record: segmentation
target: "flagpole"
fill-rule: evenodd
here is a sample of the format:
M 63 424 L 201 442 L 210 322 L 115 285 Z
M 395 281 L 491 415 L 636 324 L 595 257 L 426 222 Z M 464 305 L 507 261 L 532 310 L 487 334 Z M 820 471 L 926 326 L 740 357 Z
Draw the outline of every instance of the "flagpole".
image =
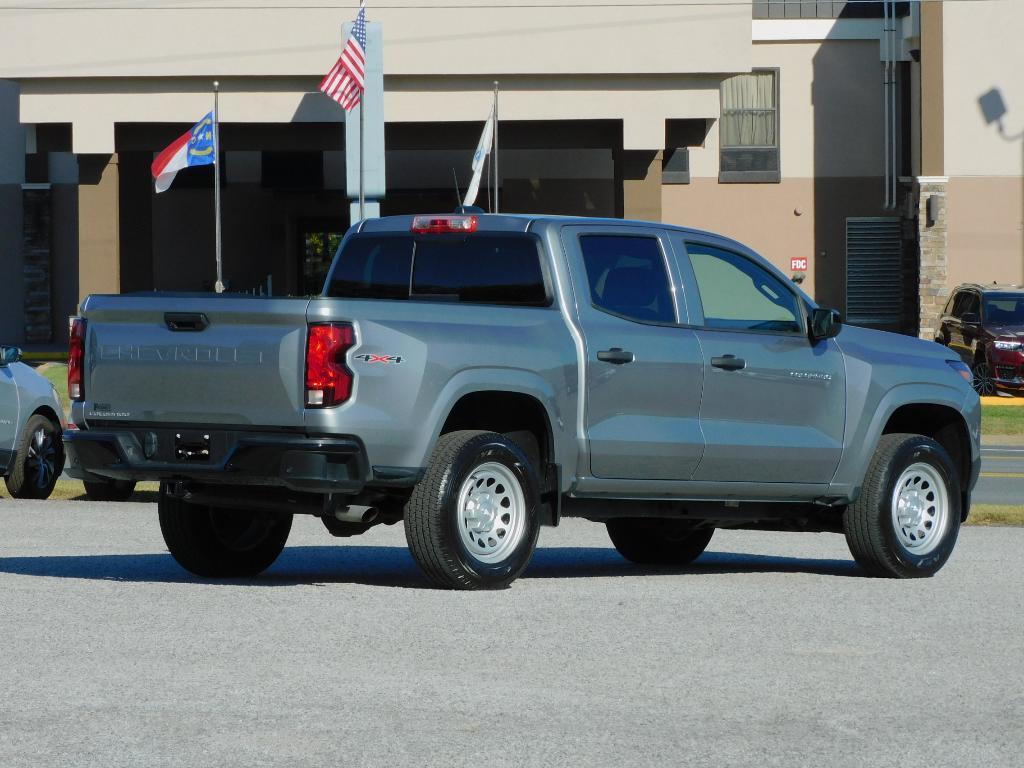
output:
M 359 112 L 359 211 L 360 221 L 365 219 L 364 173 L 364 121 L 365 89 L 358 106 Z
M 220 174 L 219 170 L 220 162 L 219 133 L 219 81 L 214 81 L 213 139 L 214 143 L 214 177 L 215 219 L 215 232 L 216 276 L 215 291 L 221 294 L 224 290 L 222 275 L 222 242 L 221 219 L 220 188 Z
M 493 181 L 494 185 L 494 212 L 499 213 L 499 169 L 498 146 L 498 126 L 499 122 L 498 113 L 498 81 L 494 81 L 494 128 L 493 135 L 494 177 Z

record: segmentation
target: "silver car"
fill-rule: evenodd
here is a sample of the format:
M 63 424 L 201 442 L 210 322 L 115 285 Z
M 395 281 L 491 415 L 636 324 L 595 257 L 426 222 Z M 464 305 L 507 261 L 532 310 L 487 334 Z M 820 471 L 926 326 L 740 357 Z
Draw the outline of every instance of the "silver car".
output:
M 20 361 L 21 352 L 17 347 L 0 346 L 0 472 L 11 495 L 16 498 L 46 499 L 51 494 L 64 465 L 64 451 L 61 433 L 66 424 L 61 404 L 54 388 L 48 380 Z

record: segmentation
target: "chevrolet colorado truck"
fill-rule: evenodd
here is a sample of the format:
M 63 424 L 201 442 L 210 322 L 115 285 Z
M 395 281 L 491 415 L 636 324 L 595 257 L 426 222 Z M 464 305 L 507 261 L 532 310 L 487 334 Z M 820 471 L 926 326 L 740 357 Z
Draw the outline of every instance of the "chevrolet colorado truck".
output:
M 185 569 L 204 577 L 251 577 L 271 565 L 284 548 L 294 514 L 316 515 L 335 537 L 361 534 L 376 524 L 403 522 L 411 553 L 431 582 L 451 589 L 507 586 L 527 568 L 541 527 L 571 516 L 604 523 L 616 549 L 635 564 L 686 565 L 705 551 L 716 527 L 844 532 L 854 558 L 868 574 L 892 577 L 932 576 L 953 550 L 979 471 L 980 406 L 967 367 L 948 349 L 929 341 L 842 325 L 836 312 L 818 306 L 769 263 L 736 241 L 698 230 L 644 222 L 527 215 L 390 216 L 358 223 L 344 236 L 320 296 L 303 298 L 157 293 L 88 297 L 73 325 L 68 379 L 75 428 L 65 433 L 70 476 L 94 482 L 159 480 L 159 521 L 168 550 Z

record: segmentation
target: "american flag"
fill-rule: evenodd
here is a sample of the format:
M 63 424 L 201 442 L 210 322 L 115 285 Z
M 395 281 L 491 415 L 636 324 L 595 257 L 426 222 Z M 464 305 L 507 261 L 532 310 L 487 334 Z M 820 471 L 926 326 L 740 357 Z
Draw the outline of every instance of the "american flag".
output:
M 365 2 L 361 4 L 350 35 L 337 62 L 320 83 L 319 89 L 328 96 L 336 101 L 347 111 L 358 105 L 364 90 L 366 31 Z

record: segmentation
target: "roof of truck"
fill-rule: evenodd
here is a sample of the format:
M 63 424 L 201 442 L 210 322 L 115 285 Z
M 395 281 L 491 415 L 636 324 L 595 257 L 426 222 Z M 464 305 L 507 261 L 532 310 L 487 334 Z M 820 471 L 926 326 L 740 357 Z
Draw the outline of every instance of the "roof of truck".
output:
M 533 224 L 571 224 L 613 226 L 647 226 L 660 229 L 669 229 L 682 232 L 731 240 L 725 236 L 705 230 L 689 227 L 649 221 L 599 217 L 589 217 L 547 214 L 462 214 L 447 212 L 437 213 L 425 212 L 421 214 L 396 215 L 364 220 L 359 225 L 359 232 L 402 232 L 411 230 L 413 219 L 419 216 L 449 217 L 471 215 L 476 216 L 478 222 L 476 231 L 528 231 Z

